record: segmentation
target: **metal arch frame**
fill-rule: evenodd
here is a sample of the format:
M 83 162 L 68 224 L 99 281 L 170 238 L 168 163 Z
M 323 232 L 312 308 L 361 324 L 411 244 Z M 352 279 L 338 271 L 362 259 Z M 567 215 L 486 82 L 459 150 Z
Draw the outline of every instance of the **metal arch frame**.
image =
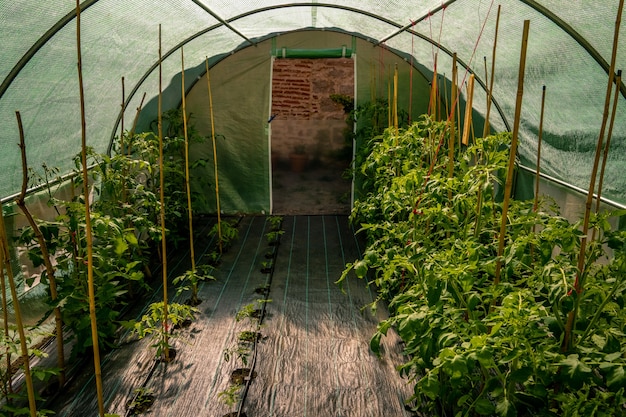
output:
M 402 25 L 367 11 L 351 7 L 334 4 L 313 2 L 299 3 L 290 3 L 259 8 L 244 13 L 226 20 L 221 18 L 198 0 L 191 0 L 197 5 L 220 22 L 220 23 L 198 32 L 180 43 L 170 50 L 165 56 L 166 58 L 182 46 L 194 39 L 219 27 L 224 26 L 254 46 L 255 43 L 236 30 L 230 23 L 242 18 L 255 14 L 275 9 L 297 7 L 323 7 L 344 10 L 367 16 L 400 29 L 378 41 L 377 45 L 390 39 L 404 32 L 410 33 L 436 46 L 451 57 L 451 51 L 437 44 L 431 39 L 410 29 L 413 24 L 407 25 Z M 17 76 L 25 66 L 46 43 L 57 33 L 75 18 L 77 11 L 70 11 L 36 41 L 15 65 L 0 85 L 0 99 Z M 608 75 L 609 67 L 607 61 L 578 32 L 551 11 L 534 0 L 519 0 L 550 20 L 576 41 L 600 66 Z M 127 102 L 128 104 L 139 87 L 157 66 L 158 61 L 146 73 L 135 86 Z M 448 0 L 446 3 L 431 11 L 426 15 L 420 17 L 417 22 L 437 13 L 458 0 Z M 81 12 L 86 10 L 100 0 L 87 0 L 79 5 Z M 507 121 L 501 109 L 494 99 L 494 104 L 508 129 Z M 121 120 L 121 110 L 111 136 L 113 138 Z M 623 81 L 620 87 L 622 96 L 626 97 L 626 86 Z M 473 72 L 462 60 L 457 60 L 467 71 Z M 478 82 L 483 88 L 487 88 L 480 77 L 476 76 Z M 230 52 L 235 52 L 239 48 Z
M 249 16 L 271 10 L 284 8 L 303 7 L 321 7 L 332 8 L 352 12 L 378 20 L 400 29 L 396 34 L 399 34 L 406 31 L 436 46 L 451 57 L 453 54 L 450 50 L 439 45 L 435 41 L 420 33 L 411 30 L 407 30 L 403 25 L 370 12 L 346 6 L 324 3 L 311 2 L 307 3 L 292 3 L 275 6 L 270 6 L 254 9 L 228 19 L 197 32 L 173 47 L 163 55 L 162 60 L 166 59 L 183 46 L 195 39 L 213 30 L 223 26 L 231 28 L 230 23 Z M 158 66 L 159 62 L 154 63 L 138 81 L 130 92 L 127 99 L 124 107 L 126 108 L 143 83 Z M 457 58 L 457 62 L 470 73 L 475 75 L 476 82 L 484 89 L 486 89 L 486 85 L 478 75 L 463 61 Z M 108 148 L 108 152 L 111 151 L 113 142 L 122 117 L 122 110 L 120 110 L 111 134 L 111 139 Z M 492 101 L 504 123 L 506 128 L 510 130 L 510 125 L 501 108 L 497 101 L 492 96 Z M 230 51 L 224 52 L 225 57 L 246 47 L 238 47 Z M 372 42 L 374 46 L 378 46 L 382 41 L 373 41 L 363 35 L 361 37 Z M 254 46 L 258 43 L 240 35 L 249 43 Z M 269 39 L 277 34 L 276 33 L 260 38 L 262 40 Z M 447 3 L 451 3 L 457 0 L 452 0 Z M 192 0 L 195 4 L 197 0 Z M 222 57 L 218 62 L 225 58 Z
M 604 71 L 609 76 L 610 65 L 594 47 L 578 32 L 571 26 L 547 8 L 538 3 L 534 0 L 517 0 L 526 5 L 545 17 L 562 30 L 579 44 L 596 62 Z M 383 38 L 380 42 L 381 43 L 398 35 L 405 31 L 409 32 L 410 27 L 419 22 L 441 11 L 451 4 L 455 3 L 458 0 L 448 0 L 447 2 L 434 9 L 427 14 L 420 17 L 408 25 L 403 26 L 401 29 Z M 626 84 L 623 80 L 619 88 L 623 97 L 626 98 Z

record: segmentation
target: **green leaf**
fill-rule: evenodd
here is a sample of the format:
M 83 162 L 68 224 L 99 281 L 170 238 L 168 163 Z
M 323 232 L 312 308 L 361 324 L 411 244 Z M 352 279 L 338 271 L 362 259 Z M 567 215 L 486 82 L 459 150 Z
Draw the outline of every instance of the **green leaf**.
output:
M 382 335 L 382 334 L 378 332 L 371 338 L 370 343 L 370 349 L 379 357 L 381 356 L 380 347 L 380 343 Z
M 584 381 L 591 375 L 591 368 L 579 360 L 578 354 L 570 354 L 567 358 L 557 364 L 562 367 L 562 369 L 565 375 L 569 377 L 572 383 L 576 386 L 581 386 Z
M 418 382 L 418 386 L 423 394 L 430 398 L 432 400 L 438 399 L 440 390 L 440 384 L 437 375 L 430 371 L 427 375 Z
M 367 263 L 363 260 L 358 260 L 354 265 L 354 269 L 356 274 L 358 278 L 365 278 L 367 274 L 368 268 Z
M 475 406 L 475 410 L 478 414 L 483 415 L 493 415 L 495 411 L 495 407 L 489 399 L 482 397 L 476 401 Z
M 115 239 L 115 252 L 118 256 L 122 256 L 121 255 L 128 250 L 129 246 L 126 241 L 123 238 L 119 237 Z
M 607 376 L 607 386 L 610 388 L 620 387 L 624 385 L 626 381 L 626 375 L 623 366 L 614 366 L 611 370 Z
M 496 409 L 496 413 L 500 416 L 507 417 L 514 414 L 515 410 L 514 406 L 511 403 L 505 396 L 501 401 L 497 402 Z

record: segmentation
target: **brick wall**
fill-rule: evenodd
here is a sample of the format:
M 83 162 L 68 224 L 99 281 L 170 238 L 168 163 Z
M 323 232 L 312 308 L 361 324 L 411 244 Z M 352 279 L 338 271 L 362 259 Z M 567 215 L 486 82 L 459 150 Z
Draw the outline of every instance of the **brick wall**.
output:
M 341 94 L 353 96 L 354 88 L 354 62 L 350 59 L 276 59 L 274 63 L 272 86 L 272 114 L 277 116 L 271 123 L 272 135 L 272 154 L 280 159 L 286 159 L 296 146 L 303 146 L 312 158 L 325 162 L 332 161 L 334 156 L 345 144 L 346 117 L 341 106 L 330 99 L 330 94 Z

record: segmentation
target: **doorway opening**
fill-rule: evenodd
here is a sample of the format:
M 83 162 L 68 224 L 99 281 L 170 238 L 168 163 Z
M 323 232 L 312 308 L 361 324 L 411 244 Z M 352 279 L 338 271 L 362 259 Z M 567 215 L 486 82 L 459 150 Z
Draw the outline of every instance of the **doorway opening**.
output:
M 347 123 L 347 105 L 342 104 L 354 99 L 354 61 L 350 58 L 298 58 L 294 59 L 274 59 L 272 74 L 271 146 L 272 168 L 272 213 L 280 215 L 325 214 L 349 214 L 351 206 L 351 192 L 352 178 L 346 175 L 352 159 L 352 125 Z

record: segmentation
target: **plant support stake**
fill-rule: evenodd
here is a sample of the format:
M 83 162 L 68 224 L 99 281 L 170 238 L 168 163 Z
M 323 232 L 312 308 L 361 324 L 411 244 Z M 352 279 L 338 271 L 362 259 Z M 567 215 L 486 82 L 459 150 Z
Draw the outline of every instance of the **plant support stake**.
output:
M 504 248 L 507 220 L 514 173 L 514 169 L 516 156 L 522 103 L 525 69 L 526 56 L 528 40 L 530 21 L 525 19 L 523 28 L 522 43 L 520 55 L 517 95 L 514 122 L 509 156 L 508 169 L 506 178 L 500 228 L 494 284 L 499 284 L 501 276 L 502 258 Z
M 582 235 L 577 267 L 577 274 L 574 286 L 574 290 L 579 295 L 575 300 L 573 309 L 569 312 L 565 330 L 562 348 L 564 352 L 568 351 L 574 343 L 573 338 L 573 333 L 580 300 L 580 295 L 583 291 L 584 287 L 585 267 L 586 248 L 590 217 L 593 201 L 596 178 L 607 123 L 610 104 L 612 87 L 614 80 L 617 52 L 622 13 L 624 4 L 624 0 L 620 0 L 615 26 L 611 63 L 609 70 L 609 75 L 605 97 L 605 102 L 601 126 L 596 148 L 595 153 L 593 166 L 591 171 L 590 182 L 585 207 L 585 211 L 583 223 L 581 231 Z
M 164 189 L 164 162 L 162 120 L 162 57 L 161 34 L 161 26 L 159 23 L 158 38 L 159 68 L 158 114 L 157 118 L 159 145 L 160 197 L 160 215 L 161 237 L 162 261 L 163 297 L 163 318 L 164 350 L 165 362 L 169 361 L 168 323 L 167 322 L 168 313 L 167 268 L 167 254 L 165 218 Z
M 189 237 L 191 268 L 192 273 L 195 274 L 196 270 L 193 231 L 193 214 L 191 197 L 189 165 L 189 144 L 187 123 L 185 89 L 185 81 L 184 52 L 181 46 L 181 59 L 182 69 L 181 73 L 182 87 L 181 85 L 182 93 L 182 114 L 184 135 L 185 151 L 185 179 L 187 199 L 188 211 Z M 197 293 L 197 286 L 194 282 L 192 294 L 193 293 L 192 297 L 195 297 Z
M 491 106 L 491 101 L 493 89 L 495 72 L 496 51 L 497 45 L 498 34 L 499 24 L 500 17 L 501 5 L 498 5 L 496 21 L 495 28 L 494 40 L 492 53 L 491 70 L 488 90 L 487 95 L 487 102 L 485 120 L 483 135 L 484 138 L 489 134 L 490 130 L 490 125 L 489 121 Z
M 4 212 L 0 203 L 0 278 L 4 281 L 4 272 L 6 272 L 13 302 L 16 324 L 20 340 L 21 353 L 23 361 L 24 373 L 27 391 L 30 415 L 32 417 L 36 417 L 37 415 L 35 394 L 34 389 L 33 382 L 30 370 L 30 365 L 28 349 L 22 318 L 19 299 L 17 294 L 14 276 L 10 262 L 10 258 L 8 246 L 8 239 L 4 219 Z
M 611 113 L 611 119 L 609 123 L 609 129 L 607 135 L 607 139 L 603 153 L 599 179 L 595 210 L 596 213 L 600 211 L 601 198 L 603 186 L 605 170 L 612 137 L 612 133 L 614 125 L 617 109 L 617 105 L 619 101 L 620 90 L 622 70 L 618 70 L 615 83 L 616 85 Z M 596 229 L 594 227 L 592 234 L 592 240 L 595 240 Z
M 472 113 L 473 99 L 474 83 L 475 75 L 471 74 L 468 81 L 467 88 L 467 99 L 463 130 L 462 141 L 462 145 L 469 145 L 469 136 L 471 128 L 472 122 Z
M 19 111 L 15 111 L 19 130 L 20 147 L 22 163 L 22 186 L 21 191 L 16 201 L 16 205 L 20 208 L 34 232 L 40 247 L 48 279 L 51 299 L 55 305 L 58 297 L 55 273 L 55 271 L 50 259 L 50 255 L 43 235 L 41 231 L 27 207 L 25 202 L 25 198 L 28 182 L 28 166 L 27 162 L 25 141 L 22 121 Z M 55 320 L 56 335 L 57 355 L 57 362 L 60 370 L 59 375 L 59 384 L 61 388 L 65 383 L 64 345 L 63 334 L 63 327 L 60 307 L 56 304 L 53 309 Z
M 76 6 L 77 38 L 77 54 L 81 124 L 81 154 L 84 198 L 87 260 L 88 286 L 89 308 L 94 359 L 94 364 L 99 416 L 104 417 L 104 406 L 99 347 L 96 314 L 95 295 L 93 269 L 93 239 L 91 225 L 89 190 L 89 182 L 87 162 L 86 126 L 85 115 L 85 105 L 82 70 L 80 12 L 80 0 L 76 0 Z
M 213 105 L 211 89 L 209 69 L 208 61 L 208 57 L 206 57 L 205 62 L 207 78 L 207 83 L 209 100 L 210 112 L 211 130 L 213 151 L 214 163 L 215 188 L 216 196 L 216 202 L 218 226 L 218 243 L 220 254 L 223 252 L 221 222 L 221 214 L 219 190 L 218 163 L 217 158 L 216 143 L 214 119 Z

